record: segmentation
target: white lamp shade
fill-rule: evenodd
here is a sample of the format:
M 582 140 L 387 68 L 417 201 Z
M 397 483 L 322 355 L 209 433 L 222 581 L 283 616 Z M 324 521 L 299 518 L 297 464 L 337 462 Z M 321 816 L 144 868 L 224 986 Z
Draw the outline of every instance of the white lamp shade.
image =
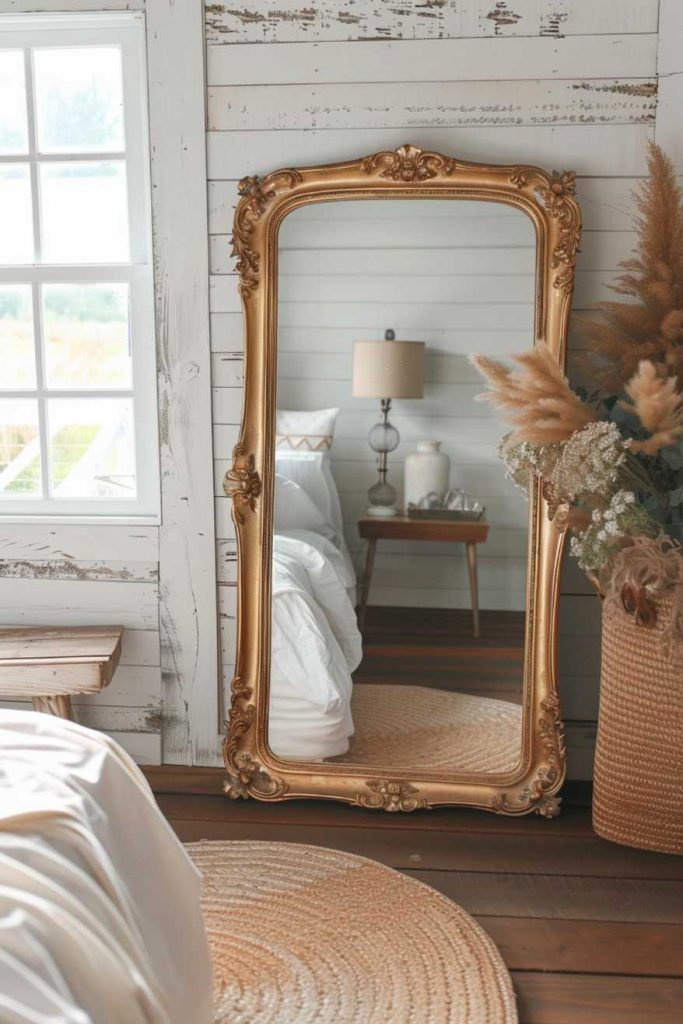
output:
M 420 341 L 376 340 L 360 340 L 354 342 L 353 359 L 353 383 L 352 392 L 354 397 L 389 398 L 423 398 L 424 376 L 424 357 L 425 343 Z

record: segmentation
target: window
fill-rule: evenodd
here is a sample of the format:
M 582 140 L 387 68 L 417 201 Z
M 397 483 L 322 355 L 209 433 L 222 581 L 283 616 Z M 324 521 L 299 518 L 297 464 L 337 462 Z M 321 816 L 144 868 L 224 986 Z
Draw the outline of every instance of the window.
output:
M 0 514 L 53 516 L 154 515 L 158 510 L 158 459 L 155 356 L 146 103 L 145 36 L 142 15 L 100 13 L 87 15 L 11 15 L 0 18 L 0 398 Z

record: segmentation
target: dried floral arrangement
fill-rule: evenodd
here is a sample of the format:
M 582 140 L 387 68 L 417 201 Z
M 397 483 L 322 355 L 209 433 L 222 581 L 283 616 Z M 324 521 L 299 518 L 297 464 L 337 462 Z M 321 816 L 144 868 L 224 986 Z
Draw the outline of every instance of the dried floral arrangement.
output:
M 677 185 L 674 166 L 660 148 L 651 144 L 648 155 L 649 177 L 636 195 L 638 246 L 634 257 L 624 262 L 614 290 L 632 301 L 600 303 L 600 317 L 583 323 L 582 330 L 590 345 L 591 377 L 599 383 L 595 390 L 572 389 L 547 349 L 541 345 L 516 357 L 517 371 L 478 354 L 471 360 L 489 384 L 482 398 L 498 405 L 513 428 L 500 443 L 499 450 L 511 478 L 527 492 L 531 475 L 541 476 L 551 515 L 572 532 L 570 550 L 602 592 L 607 594 L 618 578 L 620 591 L 628 580 L 635 588 L 660 585 L 675 588 L 680 595 L 678 626 L 683 629 L 683 403 L 683 193 Z

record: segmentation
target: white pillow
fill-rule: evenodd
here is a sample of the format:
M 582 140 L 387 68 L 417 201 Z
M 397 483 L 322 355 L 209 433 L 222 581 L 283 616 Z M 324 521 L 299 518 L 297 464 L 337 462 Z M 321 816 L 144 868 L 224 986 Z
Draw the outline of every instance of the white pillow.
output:
M 316 451 L 323 451 L 331 448 L 336 420 L 340 411 L 339 407 L 309 411 L 303 410 L 286 410 L 278 409 L 276 415 L 276 448 Z
M 274 522 L 275 532 L 297 529 L 306 529 L 330 537 L 334 536 L 335 531 L 322 512 L 306 492 L 296 483 L 276 473 L 275 478 Z
M 329 464 L 329 454 L 325 451 L 314 452 L 284 448 L 276 450 L 275 459 L 276 472 L 299 485 L 315 503 L 323 514 L 327 522 L 331 523 L 339 534 L 343 534 L 343 519 L 338 491 Z

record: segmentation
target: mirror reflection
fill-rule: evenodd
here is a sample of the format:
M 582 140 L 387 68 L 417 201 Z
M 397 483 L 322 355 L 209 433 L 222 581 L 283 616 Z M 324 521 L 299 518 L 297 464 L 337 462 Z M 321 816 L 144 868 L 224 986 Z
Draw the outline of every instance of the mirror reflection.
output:
M 529 508 L 524 496 L 506 476 L 495 446 L 504 429 L 493 408 L 475 400 L 483 388 L 467 356 L 475 351 L 500 359 L 528 348 L 534 338 L 535 234 L 531 220 L 519 210 L 504 204 L 453 199 L 376 200 L 312 204 L 296 210 L 282 222 L 279 237 L 278 359 L 269 736 L 272 751 L 283 759 L 342 762 L 407 770 L 432 769 L 444 773 L 499 773 L 514 770 L 521 753 Z

